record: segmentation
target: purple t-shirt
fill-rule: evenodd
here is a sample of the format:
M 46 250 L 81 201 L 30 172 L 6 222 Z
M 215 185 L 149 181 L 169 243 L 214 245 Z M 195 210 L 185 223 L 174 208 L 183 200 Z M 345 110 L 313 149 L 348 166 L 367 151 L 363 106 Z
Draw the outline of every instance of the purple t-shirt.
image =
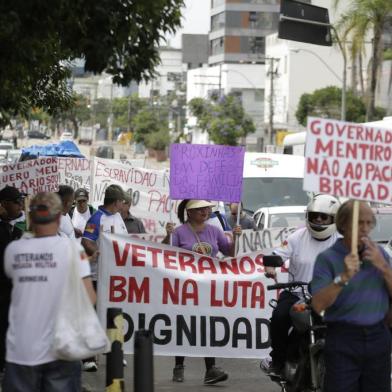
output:
M 186 222 L 174 230 L 172 237 L 172 245 L 198 253 L 200 253 L 215 257 L 219 250 L 225 255 L 229 255 L 230 243 L 228 239 L 225 235 L 222 230 L 212 225 L 206 224 L 202 232 L 197 232 L 201 244 L 201 248 L 194 233 L 188 224 Z

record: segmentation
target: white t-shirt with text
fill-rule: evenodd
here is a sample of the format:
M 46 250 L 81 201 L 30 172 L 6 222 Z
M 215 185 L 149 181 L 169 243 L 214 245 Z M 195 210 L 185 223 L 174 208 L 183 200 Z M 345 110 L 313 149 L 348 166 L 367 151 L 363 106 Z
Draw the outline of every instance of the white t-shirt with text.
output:
M 57 312 L 61 299 L 66 276 L 73 254 L 79 254 L 81 279 L 90 275 L 90 268 L 88 260 L 81 246 L 76 241 L 56 235 L 46 237 L 23 239 L 11 242 L 6 249 L 4 257 L 4 267 L 6 275 L 11 279 L 13 285 L 9 315 L 9 327 L 7 333 L 7 349 L 6 358 L 7 362 L 29 366 L 33 366 L 50 362 L 56 360 L 50 349 Z M 71 240 L 80 252 L 72 252 Z

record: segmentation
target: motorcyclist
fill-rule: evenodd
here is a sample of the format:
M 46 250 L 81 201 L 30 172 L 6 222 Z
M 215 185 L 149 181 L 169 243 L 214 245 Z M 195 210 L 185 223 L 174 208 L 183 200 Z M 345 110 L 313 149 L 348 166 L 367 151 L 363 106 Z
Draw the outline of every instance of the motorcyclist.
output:
M 289 270 L 289 281 L 296 281 L 311 282 L 315 260 L 318 254 L 333 245 L 340 235 L 336 232 L 335 217 L 337 211 L 340 204 L 338 200 L 332 196 L 324 194 L 318 194 L 313 197 L 312 201 L 308 204 L 306 212 L 306 227 L 301 228 L 291 234 L 281 247 L 275 249 L 273 253 L 280 256 L 285 260 L 290 259 Z M 270 354 L 271 359 L 267 358 L 262 360 L 260 366 L 263 371 L 270 375 L 280 375 L 286 359 L 286 352 L 288 344 L 288 333 L 291 326 L 290 309 L 300 298 L 301 292 L 282 291 L 278 300 L 277 305 L 272 314 L 270 326 L 270 330 L 271 346 L 272 350 Z M 275 268 L 266 267 L 265 275 L 276 280 L 276 273 Z

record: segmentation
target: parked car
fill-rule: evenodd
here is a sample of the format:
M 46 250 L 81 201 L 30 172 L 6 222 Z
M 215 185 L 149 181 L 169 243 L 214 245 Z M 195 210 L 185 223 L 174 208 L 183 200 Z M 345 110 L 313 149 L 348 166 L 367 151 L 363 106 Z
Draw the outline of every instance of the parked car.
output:
M 70 132 L 63 132 L 61 136 L 60 137 L 60 141 L 71 140 L 72 142 L 73 138 L 73 134 Z
M 113 159 L 114 157 L 114 152 L 113 147 L 109 146 L 98 146 L 95 153 L 96 156 L 102 158 Z
M 14 163 L 18 162 L 21 155 L 21 150 L 19 149 L 14 149 L 12 150 L 7 150 L 7 162 L 10 163 Z
M 31 130 L 27 132 L 27 137 L 33 139 L 44 139 L 46 140 L 50 138 L 49 136 L 44 133 L 40 131 L 35 130 Z
M 261 208 L 256 211 L 253 216 L 256 226 L 256 230 L 261 230 L 266 228 L 287 227 L 297 227 L 305 225 L 305 220 L 306 206 L 283 206 L 279 207 L 267 207 Z
M 378 243 L 383 246 L 387 248 L 389 242 L 391 245 L 392 231 L 392 207 L 380 207 L 378 208 L 373 208 L 374 213 L 377 221 L 375 228 L 371 231 L 371 238 Z

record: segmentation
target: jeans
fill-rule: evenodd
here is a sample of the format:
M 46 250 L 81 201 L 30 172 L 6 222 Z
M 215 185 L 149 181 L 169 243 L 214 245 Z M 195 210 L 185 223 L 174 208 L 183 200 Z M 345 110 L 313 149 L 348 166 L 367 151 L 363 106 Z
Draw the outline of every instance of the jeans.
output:
M 5 375 L 3 381 L 3 392 L 81 392 L 81 365 L 80 361 L 62 361 L 59 360 L 35 366 L 27 366 L 6 362 L 5 371 Z
M 390 377 L 391 367 L 391 337 L 388 329 L 382 321 L 376 325 L 364 327 L 340 323 L 334 323 L 328 324 L 325 348 L 325 357 L 326 369 L 324 389 L 325 392 L 391 392 L 391 381 Z

